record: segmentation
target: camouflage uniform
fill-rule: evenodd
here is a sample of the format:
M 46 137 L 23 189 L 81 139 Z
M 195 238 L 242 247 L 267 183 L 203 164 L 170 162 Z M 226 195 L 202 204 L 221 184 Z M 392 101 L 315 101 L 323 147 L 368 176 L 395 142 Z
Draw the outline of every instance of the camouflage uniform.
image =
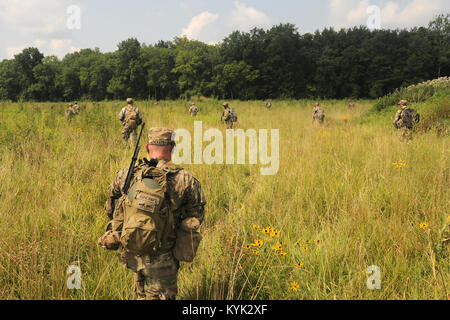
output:
M 134 108 L 136 112 L 137 116 L 137 125 L 139 126 L 142 122 L 142 116 L 138 108 L 132 105 L 133 101 L 130 97 L 127 101 L 128 105 L 122 108 L 122 109 L 119 114 L 119 119 L 122 123 L 123 128 L 122 131 L 122 136 L 123 140 L 127 143 L 129 142 L 131 146 L 132 145 L 134 144 L 137 138 L 137 126 L 135 129 L 131 130 L 125 126 L 125 120 L 127 111 L 131 110 L 131 108 Z
M 67 108 L 65 112 L 65 117 L 66 115 L 67 120 L 71 121 L 71 120 L 76 114 L 75 110 L 73 108 L 71 103 L 68 108 Z
M 78 104 L 78 102 L 75 102 L 73 108 L 74 109 L 76 114 L 80 114 L 79 113 L 81 110 L 81 108 Z
M 322 110 L 317 102 L 313 110 L 313 123 L 316 122 L 317 122 L 320 124 L 322 124 L 324 122 L 325 114 L 323 110 L 323 108 Z
M 270 100 L 267 100 L 265 105 L 266 107 L 266 108 L 270 109 L 272 106 L 272 102 L 271 104 Z
M 194 117 L 196 116 L 199 110 L 198 110 L 197 106 L 193 103 L 192 102 L 189 110 L 190 115 Z
M 353 110 L 355 106 L 356 105 L 352 102 L 350 102 L 348 106 L 349 110 Z
M 221 119 L 221 121 L 226 123 L 227 125 L 227 129 L 232 129 L 233 125 L 233 122 L 231 118 L 231 110 L 229 107 L 228 103 L 224 103 L 223 106 L 225 109 L 222 114 Z
M 175 232 L 167 235 L 167 239 L 162 247 L 154 254 L 141 256 L 130 253 L 120 249 L 118 255 L 120 262 L 135 273 L 134 278 L 136 282 L 136 295 L 138 299 L 157 300 L 171 300 L 176 298 L 177 292 L 177 275 L 179 267 L 179 263 L 173 255 L 172 251 L 175 244 L 176 236 Z M 182 220 L 191 217 L 197 218 L 202 223 L 204 216 L 204 208 L 206 201 L 199 181 L 188 170 L 182 170 L 175 174 L 168 176 L 169 190 L 171 205 L 171 210 L 174 215 L 176 228 L 179 226 Z M 111 220 L 114 216 L 121 213 L 114 211 L 117 199 L 121 197 L 128 170 L 128 166 L 119 171 L 108 190 L 108 199 L 106 203 L 106 213 Z M 130 185 L 131 186 L 137 181 L 137 175 L 150 166 L 149 160 L 144 160 L 140 160 L 133 173 L 133 178 Z M 172 163 L 164 160 L 157 160 L 157 167 L 162 168 L 174 166 Z M 150 144 L 152 144 L 150 137 Z
M 400 138 L 406 140 L 412 140 L 412 130 L 414 126 L 414 122 L 419 122 L 419 117 L 415 111 L 415 110 L 411 109 L 407 107 L 408 102 L 406 100 L 402 100 L 399 102 L 400 108 L 396 113 L 394 119 L 393 124 L 396 129 L 400 130 Z M 415 115 L 416 119 L 413 119 L 413 115 Z M 407 117 L 406 114 L 412 114 Z

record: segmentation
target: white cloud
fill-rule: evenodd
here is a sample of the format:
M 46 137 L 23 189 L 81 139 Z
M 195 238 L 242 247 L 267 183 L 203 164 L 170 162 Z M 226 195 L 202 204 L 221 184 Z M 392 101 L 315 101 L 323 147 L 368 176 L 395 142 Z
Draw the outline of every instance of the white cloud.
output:
M 192 18 L 187 28 L 183 28 L 182 32 L 182 36 L 185 36 L 190 39 L 194 39 L 199 40 L 202 34 L 206 27 L 210 25 L 219 19 L 219 15 L 211 13 L 207 11 L 205 11 L 200 14 Z
M 30 46 L 38 48 L 39 50 L 47 55 L 54 55 L 61 59 L 67 54 L 75 52 L 80 51 L 80 49 L 74 46 L 72 39 L 38 39 L 34 41 L 34 42 L 27 46 L 11 46 L 6 49 L 7 53 L 7 58 L 10 59 L 14 57 L 14 55 L 21 53 L 25 48 Z
M 450 9 L 450 2 L 447 0 L 436 0 L 432 1 L 428 0 L 412 0 L 407 6 L 402 9 L 398 4 L 392 1 L 388 2 L 384 8 L 382 9 L 381 16 L 382 25 L 386 25 L 396 27 L 411 27 L 421 25 L 427 25 L 429 21 L 433 19 L 435 15 L 448 12 Z
M 33 34 L 43 36 L 53 36 L 56 34 L 61 34 L 68 33 L 66 26 L 66 22 L 67 18 L 66 9 L 68 5 L 68 1 L 38 0 L 29 0 L 25 1 L 17 0 L 0 0 L 0 20 L 8 25 L 21 32 L 28 34 Z
M 398 2 L 388 1 L 380 6 L 381 14 L 381 28 L 406 28 L 423 25 L 427 25 L 428 22 L 433 19 L 436 14 L 448 12 L 450 9 L 450 1 L 446 0 L 409 0 L 405 5 L 401 6 Z M 331 25 L 336 28 L 351 27 L 357 25 L 365 25 L 369 16 L 366 9 L 373 4 L 368 0 L 329 0 L 330 16 Z
M 256 27 L 267 27 L 270 23 L 270 19 L 266 15 L 266 14 L 254 8 L 248 7 L 246 5 L 236 1 L 232 4 L 234 5 L 234 9 L 230 18 L 229 23 L 234 29 L 238 29 L 242 31 L 247 31 Z

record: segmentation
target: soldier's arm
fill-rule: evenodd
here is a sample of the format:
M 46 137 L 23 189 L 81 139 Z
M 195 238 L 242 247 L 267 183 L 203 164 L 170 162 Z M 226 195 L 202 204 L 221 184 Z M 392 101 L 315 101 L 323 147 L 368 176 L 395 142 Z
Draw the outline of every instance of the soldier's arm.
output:
M 143 121 L 142 115 L 138 108 L 136 108 L 136 111 L 138 120 L 137 124 L 138 122 L 138 125 L 141 125 Z
M 110 185 L 108 189 L 108 198 L 106 202 L 106 213 L 109 219 L 112 219 L 115 207 L 115 205 L 117 201 L 122 195 L 122 191 L 123 185 L 125 181 L 128 170 L 128 168 L 123 168 L 123 169 L 119 171 L 113 181 Z
M 123 121 L 125 117 L 125 108 L 124 108 L 120 111 L 119 116 L 119 120 L 123 122 Z
M 394 127 L 397 127 L 397 123 L 400 119 L 400 117 L 401 111 L 399 111 L 401 110 L 397 111 L 396 115 L 395 115 L 393 123 Z

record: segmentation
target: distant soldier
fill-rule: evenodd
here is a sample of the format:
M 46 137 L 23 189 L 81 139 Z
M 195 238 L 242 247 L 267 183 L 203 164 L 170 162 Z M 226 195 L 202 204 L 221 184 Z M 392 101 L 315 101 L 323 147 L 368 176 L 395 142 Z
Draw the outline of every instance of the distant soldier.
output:
M 265 104 L 265 106 L 268 110 L 269 109 L 272 107 L 272 104 L 270 100 L 267 100 Z
M 68 121 L 72 121 L 71 120 L 76 114 L 76 113 L 73 107 L 73 104 L 69 104 L 69 105 L 65 112 L 65 115 Z
M 189 112 L 192 117 L 198 116 L 197 115 L 198 111 L 199 111 L 197 107 L 194 102 L 191 101 L 190 103 L 190 107 Z
M 108 231 L 98 240 L 98 244 L 109 250 L 118 250 L 119 261 L 126 267 L 134 272 L 136 299 L 141 300 L 174 300 L 178 292 L 177 277 L 180 261 L 190 262 L 194 259 L 201 237 L 198 230 L 204 218 L 205 197 L 201 187 L 201 183 L 189 172 L 171 162 L 171 154 L 174 147 L 174 133 L 171 129 L 163 128 L 150 128 L 147 146 L 148 159 L 140 160 L 133 170 L 129 191 L 126 195 L 123 191 L 129 167 L 126 167 L 119 171 L 108 190 L 108 199 L 106 203 L 106 213 L 111 221 L 108 227 Z
M 318 122 L 319 124 L 323 124 L 325 116 L 324 110 L 321 108 L 319 103 L 316 103 L 314 108 L 313 111 L 313 123 Z
M 420 120 L 420 115 L 413 109 L 407 107 L 409 101 L 405 100 L 401 100 L 398 104 L 400 108 L 395 115 L 393 123 L 394 127 L 398 130 L 400 130 L 401 136 L 404 139 L 408 140 L 412 139 L 412 131 L 414 127 Z
M 349 110 L 353 110 L 355 106 L 355 104 L 351 101 L 350 100 L 348 107 Z
M 221 121 L 226 123 L 227 125 L 227 129 L 232 129 L 234 121 L 235 122 L 237 122 L 237 115 L 235 111 L 231 108 L 229 106 L 227 102 L 226 102 L 223 104 L 224 110 L 221 117 Z
M 79 106 L 77 101 L 75 101 L 74 104 L 73 108 L 76 114 L 79 114 L 80 110 L 81 112 L 81 107 Z
M 127 98 L 127 106 L 123 108 L 119 114 L 119 119 L 122 123 L 123 126 L 122 135 L 123 140 L 127 143 L 129 142 L 131 147 L 137 139 L 137 129 L 140 124 L 142 124 L 142 117 L 140 112 L 137 107 L 133 105 L 134 103 L 132 98 Z

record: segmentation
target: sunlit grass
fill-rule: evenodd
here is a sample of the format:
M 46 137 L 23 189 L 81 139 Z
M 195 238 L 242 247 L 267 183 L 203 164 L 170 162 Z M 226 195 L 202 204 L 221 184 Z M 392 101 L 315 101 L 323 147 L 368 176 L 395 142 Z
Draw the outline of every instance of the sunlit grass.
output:
M 416 136 L 411 143 L 401 143 L 389 121 L 358 121 L 373 103 L 361 101 L 352 112 L 347 109 L 347 101 L 325 101 L 321 103 L 327 115 L 323 127 L 312 126 L 312 101 L 274 101 L 272 109 L 264 109 L 264 102 L 229 102 L 239 115 L 238 128 L 280 129 L 280 169 L 276 176 L 261 176 L 258 165 L 185 165 L 201 181 L 207 200 L 206 219 L 202 227 L 204 237 L 194 264 L 183 264 L 179 276 L 179 299 L 446 299 L 450 291 L 449 248 L 439 244 L 449 211 L 449 139 L 430 132 Z M 129 165 L 132 151 L 121 142 L 121 127 L 117 117 L 121 107 L 114 102 L 84 103 L 87 108 L 69 124 L 64 118 L 64 104 L 0 103 L 0 299 L 132 299 L 134 295 L 132 273 L 120 266 L 114 253 L 105 251 L 95 243 L 104 230 L 107 220 L 104 210 L 107 188 L 118 170 Z M 225 127 L 219 122 L 222 109 L 220 101 L 206 100 L 197 102 L 200 114 L 195 118 L 189 117 L 187 103 L 183 101 L 162 101 L 158 105 L 148 102 L 137 102 L 148 126 L 165 126 L 193 131 L 193 120 L 203 120 L 203 129 Z M 82 269 L 82 290 L 73 292 L 66 287 L 66 268 L 75 262 Z M 382 290 L 368 290 L 366 268 L 375 264 L 382 269 Z

